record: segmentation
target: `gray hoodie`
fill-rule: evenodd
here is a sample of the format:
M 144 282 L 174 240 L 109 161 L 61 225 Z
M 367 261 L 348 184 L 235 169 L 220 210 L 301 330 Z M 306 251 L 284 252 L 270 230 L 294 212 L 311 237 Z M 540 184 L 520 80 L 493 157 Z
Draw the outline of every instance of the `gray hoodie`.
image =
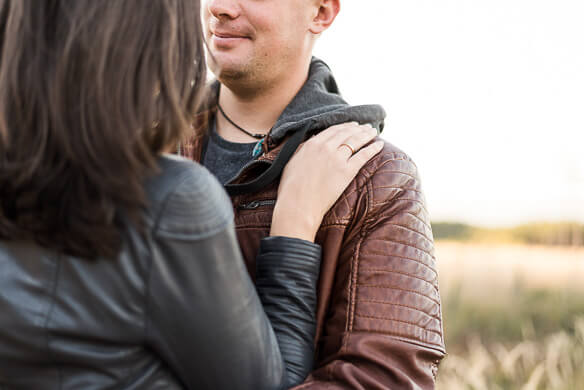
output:
M 313 57 L 310 66 L 308 79 L 301 89 L 282 113 L 269 133 L 267 137 L 259 142 L 255 158 L 250 157 L 250 162 L 243 167 L 239 172 L 225 187 L 229 194 L 233 195 L 258 191 L 264 188 L 278 178 L 284 167 L 300 144 L 308 137 L 334 125 L 353 121 L 362 124 L 369 123 L 381 132 L 385 115 L 384 109 L 378 105 L 369 105 L 351 106 L 341 97 L 338 87 L 329 67 L 321 60 Z M 276 160 L 271 164 L 266 161 L 256 161 L 263 151 L 271 150 L 283 142 L 285 143 Z M 242 172 L 251 168 L 260 175 L 248 182 L 241 182 L 238 178 Z M 217 82 L 215 88 L 216 92 L 219 86 Z

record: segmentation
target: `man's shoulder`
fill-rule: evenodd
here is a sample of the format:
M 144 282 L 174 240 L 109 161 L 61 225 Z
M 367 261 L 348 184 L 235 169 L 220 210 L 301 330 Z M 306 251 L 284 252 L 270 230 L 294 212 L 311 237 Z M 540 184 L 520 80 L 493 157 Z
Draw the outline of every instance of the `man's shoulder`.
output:
M 418 174 L 416 165 L 411 157 L 401 149 L 388 141 L 384 140 L 384 147 L 380 152 L 364 165 L 350 186 L 360 190 L 367 190 L 366 186 L 371 190 L 371 186 L 374 186 L 376 182 L 382 182 L 388 184 L 393 183 L 397 185 L 403 184 L 404 176 L 417 179 Z
M 411 157 L 401 149 L 393 144 L 384 140 L 384 146 L 381 151 L 364 165 L 325 218 L 324 224 L 347 224 L 354 220 L 355 215 L 365 210 L 370 213 L 374 211 L 376 207 L 393 198 L 399 193 L 413 190 L 421 193 L 417 167 Z
M 375 176 L 382 175 L 383 173 L 383 169 L 389 165 L 402 162 L 401 163 L 410 167 L 415 170 L 416 166 L 412 158 L 400 148 L 389 141 L 384 140 L 384 146 L 382 150 L 367 163 L 365 165 L 360 172 L 359 175 L 365 178 L 370 179 Z

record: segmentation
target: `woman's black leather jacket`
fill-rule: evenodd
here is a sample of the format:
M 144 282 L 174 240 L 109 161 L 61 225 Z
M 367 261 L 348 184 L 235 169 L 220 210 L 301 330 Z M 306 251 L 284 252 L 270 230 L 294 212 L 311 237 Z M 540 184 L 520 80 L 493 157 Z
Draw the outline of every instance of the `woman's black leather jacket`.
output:
M 145 236 L 128 229 L 124 249 L 117 259 L 86 260 L 58 254 L 25 242 L 0 242 L 0 388 L 43 389 L 277 389 L 301 382 L 312 366 L 316 286 L 320 257 L 320 246 L 305 241 L 281 237 L 265 238 L 258 256 L 257 292 L 244 267 L 233 228 L 231 205 L 221 186 L 205 169 L 178 158 L 161 157 L 159 174 L 147 181 L 146 190 L 150 200 L 146 221 L 148 228 Z

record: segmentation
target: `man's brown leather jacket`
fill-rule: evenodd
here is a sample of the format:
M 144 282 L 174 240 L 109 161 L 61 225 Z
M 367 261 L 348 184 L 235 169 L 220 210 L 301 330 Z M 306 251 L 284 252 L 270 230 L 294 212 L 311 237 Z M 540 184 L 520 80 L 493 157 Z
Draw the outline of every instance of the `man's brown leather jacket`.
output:
M 315 241 L 322 246 L 323 254 L 318 292 L 316 346 L 316 369 L 299 389 L 433 389 L 437 367 L 445 352 L 442 327 L 440 300 L 431 228 L 416 167 L 409 157 L 391 144 L 386 143 L 385 149 L 365 166 L 325 217 Z M 258 193 L 234 196 L 232 201 L 235 212 L 235 222 L 239 241 L 248 270 L 253 277 L 260 240 L 268 235 L 276 196 L 278 182 Z M 273 161 L 279 150 L 275 149 L 259 159 Z M 198 141 L 189 155 L 195 159 L 201 155 Z
M 440 298 L 430 221 L 416 166 L 404 152 L 387 142 L 383 151 L 366 164 L 325 217 L 315 240 L 322 246 L 322 260 L 318 291 L 315 369 L 303 384 L 294 389 L 433 389 L 439 363 L 445 355 Z M 261 238 L 268 236 L 278 185 L 277 180 L 260 191 L 231 197 L 235 213 L 235 222 L 239 241 L 248 270 L 254 278 L 255 262 Z M 242 170 L 232 183 L 245 183 L 256 178 L 257 165 L 272 165 L 282 148 L 283 142 L 257 159 L 258 164 Z M 201 133 L 184 149 L 182 153 L 200 162 L 205 138 Z

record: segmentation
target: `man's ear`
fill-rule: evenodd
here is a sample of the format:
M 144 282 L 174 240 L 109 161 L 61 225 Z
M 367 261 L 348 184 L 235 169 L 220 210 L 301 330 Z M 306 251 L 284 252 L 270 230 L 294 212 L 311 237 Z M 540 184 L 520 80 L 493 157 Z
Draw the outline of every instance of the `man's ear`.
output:
M 314 34 L 319 34 L 328 29 L 335 19 L 338 14 L 340 10 L 340 0 L 317 0 L 317 11 L 316 15 L 312 21 L 311 25 L 309 30 Z

